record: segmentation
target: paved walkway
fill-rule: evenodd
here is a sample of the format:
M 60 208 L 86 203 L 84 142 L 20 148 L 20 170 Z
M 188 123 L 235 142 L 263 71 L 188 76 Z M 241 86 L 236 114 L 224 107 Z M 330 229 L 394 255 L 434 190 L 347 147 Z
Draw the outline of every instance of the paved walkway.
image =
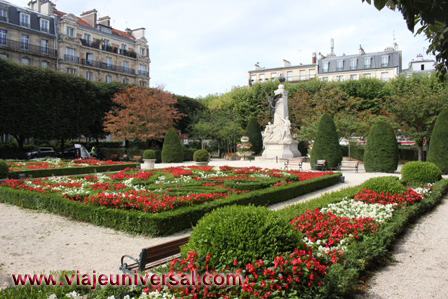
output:
M 57 271 L 75 269 L 83 273 L 90 273 L 95 270 L 99 273 L 120 273 L 118 269 L 121 256 L 127 254 L 137 257 L 142 248 L 161 243 L 171 239 L 189 234 L 191 231 L 180 232 L 167 237 L 151 238 L 138 235 L 134 236 L 110 229 L 76 221 L 60 216 L 17 207 L 12 205 L 0 204 L 0 267 L 0 287 L 8 282 L 8 277 L 14 273 L 21 274 Z M 340 184 L 278 204 L 268 207 L 272 209 L 278 209 L 305 200 L 317 197 L 326 192 L 332 192 L 346 187 L 358 185 L 364 181 L 372 177 L 388 175 L 399 175 L 398 170 L 395 174 L 373 173 L 366 173 L 361 165 L 359 174 L 351 170 L 342 172 L 346 178 L 345 184 Z M 269 168 L 283 168 L 283 163 L 278 163 L 266 161 L 228 161 L 214 158 L 209 165 L 217 166 L 226 165 L 243 167 L 248 166 L 255 166 Z M 178 164 L 156 164 L 157 169 Z M 310 169 L 309 163 L 304 163 L 304 171 Z M 182 164 L 195 165 L 191 162 Z

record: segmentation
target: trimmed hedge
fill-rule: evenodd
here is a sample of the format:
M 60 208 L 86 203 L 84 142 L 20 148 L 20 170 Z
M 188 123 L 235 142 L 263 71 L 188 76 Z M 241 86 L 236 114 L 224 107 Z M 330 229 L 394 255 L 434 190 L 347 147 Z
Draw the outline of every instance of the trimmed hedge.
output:
M 281 180 L 278 178 L 273 178 L 266 180 L 262 181 L 240 180 L 228 180 L 224 181 L 224 186 L 231 188 L 235 190 L 254 190 L 266 188 L 270 187 L 276 183 L 277 183 Z
M 119 171 L 128 168 L 136 168 L 139 163 L 125 163 L 127 164 L 113 165 L 107 165 L 93 166 L 65 168 L 43 169 L 33 170 L 29 170 L 10 172 L 8 177 L 12 179 L 17 179 L 19 174 L 24 174 L 28 177 L 36 178 L 39 177 L 62 176 L 65 175 L 74 175 L 87 174 L 99 172 Z
M 448 174 L 448 109 L 443 109 L 437 118 L 431 137 L 429 147 L 428 161 L 432 162 L 438 166 L 443 174 Z
M 342 160 L 342 151 L 339 142 L 335 124 L 331 116 L 325 113 L 321 118 L 319 123 L 318 130 L 314 144 L 311 153 L 310 164 L 312 168 L 315 165 L 317 160 L 326 160 L 327 166 L 328 168 L 333 169 L 337 168 L 339 164 Z
M 184 156 L 184 161 L 193 161 L 193 156 L 195 151 L 194 149 L 184 148 L 183 152 Z
M 364 164 L 366 172 L 379 172 L 394 173 L 398 166 L 398 144 L 392 128 L 387 122 L 379 121 L 374 124 L 369 133 L 366 146 L 365 145 Z
M 414 162 L 409 162 L 405 164 L 402 168 L 401 172 L 403 180 L 411 184 L 423 184 L 434 183 L 442 178 L 441 175 L 441 171 L 434 163 L 430 162 L 426 162 L 412 161 Z
M 95 206 L 72 201 L 62 198 L 54 194 L 47 194 L 13 189 L 5 187 L 0 187 L 0 202 L 6 202 L 27 208 L 40 209 L 72 218 L 76 220 L 89 222 L 98 225 L 108 227 L 127 232 L 143 234 L 153 236 L 168 235 L 182 230 L 191 228 L 201 218 L 207 213 L 219 207 L 231 205 L 246 205 L 265 206 L 284 201 L 330 186 L 338 184 L 341 173 L 334 174 L 299 182 L 292 183 L 284 186 L 273 187 L 244 194 L 231 196 L 226 198 L 197 205 L 182 207 L 174 210 L 154 214 L 137 211 L 121 210 Z
M 8 177 L 9 168 L 7 164 L 4 160 L 0 160 L 0 179 L 3 179 Z
M 395 176 L 382 176 L 384 177 L 379 177 L 371 178 L 364 182 L 361 186 L 363 188 L 379 193 L 383 192 L 387 192 L 393 194 L 399 194 L 404 193 L 407 189 L 399 180 L 399 178 Z

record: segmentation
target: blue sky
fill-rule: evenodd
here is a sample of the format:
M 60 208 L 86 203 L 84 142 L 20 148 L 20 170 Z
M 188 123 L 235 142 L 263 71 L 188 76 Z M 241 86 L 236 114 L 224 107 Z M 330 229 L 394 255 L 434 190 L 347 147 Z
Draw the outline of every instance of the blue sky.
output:
M 164 85 L 165 89 L 176 94 L 194 97 L 227 92 L 234 86 L 247 86 L 248 73 L 257 61 L 265 68 L 280 67 L 284 58 L 288 60 L 294 65 L 311 63 L 312 52 L 321 52 L 325 55 L 330 52 L 330 40 L 334 37 L 335 51 L 336 55 L 357 53 L 360 43 L 366 52 L 382 51 L 393 44 L 393 35 L 403 54 L 403 67 L 407 67 L 409 61 L 421 53 L 426 57 L 425 53 L 428 43 L 423 36 L 415 36 L 408 30 L 400 12 L 384 9 L 380 12 L 370 5 L 359 0 L 285 0 L 281 1 L 267 0 L 174 0 L 158 1 L 150 0 L 58 0 L 55 7 L 61 11 L 73 13 L 78 16 L 83 12 L 95 8 L 101 16 L 111 16 L 113 27 L 122 30 L 128 27 L 132 29 L 145 27 L 150 49 L 151 62 L 150 66 L 151 86 Z M 25 7 L 28 0 L 9 0 L 9 2 Z

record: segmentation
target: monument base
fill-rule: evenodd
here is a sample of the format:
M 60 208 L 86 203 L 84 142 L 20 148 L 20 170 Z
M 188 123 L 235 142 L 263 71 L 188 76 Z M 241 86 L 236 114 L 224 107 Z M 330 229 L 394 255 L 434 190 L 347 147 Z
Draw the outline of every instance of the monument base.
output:
M 298 149 L 298 142 L 294 141 L 290 144 L 265 144 L 265 149 L 263 152 L 262 156 L 263 158 L 274 159 L 276 158 L 281 159 L 287 159 L 295 157 L 300 157 L 301 155 L 300 151 Z

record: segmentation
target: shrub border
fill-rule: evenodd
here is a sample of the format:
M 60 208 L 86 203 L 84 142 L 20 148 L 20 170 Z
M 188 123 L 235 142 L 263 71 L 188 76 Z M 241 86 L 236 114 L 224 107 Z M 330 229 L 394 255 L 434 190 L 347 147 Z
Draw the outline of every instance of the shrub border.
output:
M 122 170 L 126 168 L 136 168 L 139 163 L 125 163 L 127 164 L 103 165 L 94 166 L 76 167 L 68 167 L 47 169 L 29 170 L 17 171 L 9 172 L 8 177 L 12 179 L 17 179 L 19 174 L 24 174 L 28 177 L 36 178 L 41 177 L 59 176 L 68 175 L 76 175 L 94 173 L 99 172 L 118 171 Z
M 35 192 L 13 189 L 6 187 L 0 187 L 0 202 L 8 203 L 27 208 L 42 210 L 61 215 L 77 220 L 86 222 L 127 232 L 155 236 L 168 235 L 182 230 L 189 229 L 201 218 L 207 213 L 219 207 L 231 205 L 248 205 L 265 206 L 284 201 L 339 183 L 341 172 L 316 178 L 305 181 L 292 183 L 284 186 L 272 187 L 243 194 L 231 196 L 226 198 L 196 205 L 183 207 L 174 210 L 154 214 L 137 211 L 122 210 L 90 205 L 72 201 L 62 198 L 54 194 L 43 194 Z

